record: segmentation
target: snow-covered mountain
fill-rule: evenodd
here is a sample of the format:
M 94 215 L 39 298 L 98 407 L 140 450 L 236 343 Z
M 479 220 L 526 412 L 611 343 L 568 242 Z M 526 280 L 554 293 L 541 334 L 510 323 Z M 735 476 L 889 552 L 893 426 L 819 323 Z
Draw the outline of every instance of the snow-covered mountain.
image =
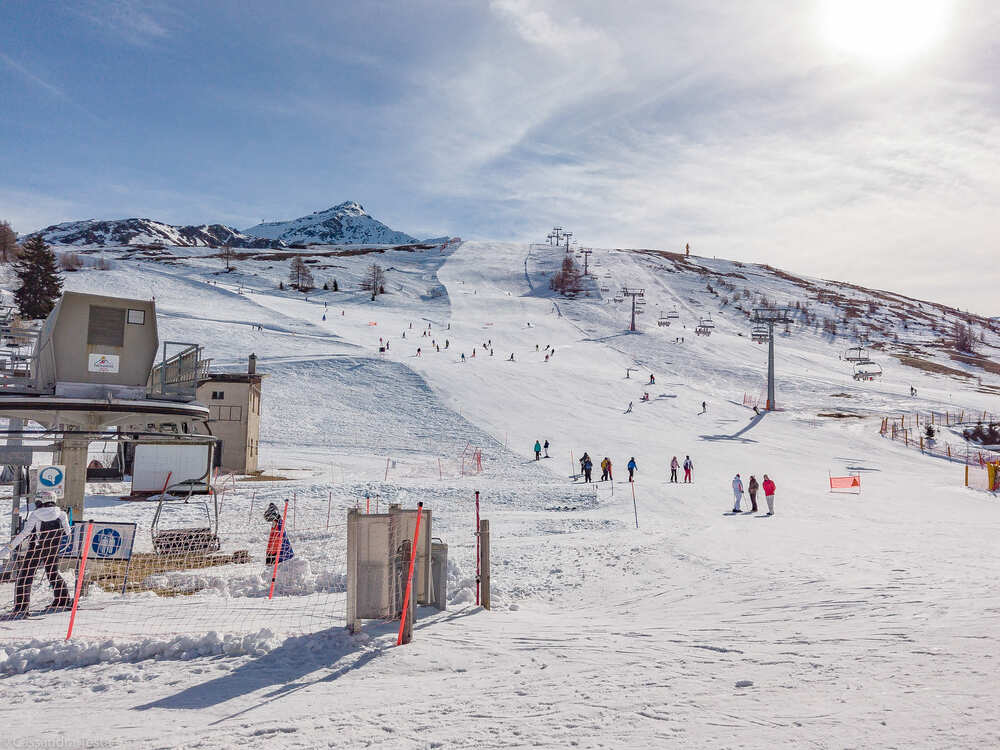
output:
M 395 245 L 416 242 L 414 237 L 394 230 L 369 215 L 358 202 L 348 201 L 331 208 L 289 221 L 262 223 L 244 230 L 244 234 L 271 240 L 280 240 L 287 244 L 319 243 L 324 244 L 380 244 Z
M 49 226 L 27 236 L 41 236 L 49 245 L 104 246 L 160 244 L 183 247 L 217 247 L 225 245 L 241 248 L 282 248 L 288 245 L 309 243 L 347 245 L 354 244 L 396 245 L 417 242 L 413 236 L 392 229 L 370 215 L 357 202 L 347 201 L 331 208 L 289 221 L 258 224 L 242 232 L 224 224 L 176 226 L 147 218 L 72 221 Z
M 130 218 L 119 220 L 89 220 L 66 222 L 49 226 L 28 236 L 40 235 L 48 244 L 87 246 L 142 245 L 151 243 L 185 247 L 207 246 L 212 247 L 227 245 L 244 248 L 259 248 L 280 247 L 281 244 L 254 236 L 249 236 L 223 224 L 176 226 L 145 218 Z

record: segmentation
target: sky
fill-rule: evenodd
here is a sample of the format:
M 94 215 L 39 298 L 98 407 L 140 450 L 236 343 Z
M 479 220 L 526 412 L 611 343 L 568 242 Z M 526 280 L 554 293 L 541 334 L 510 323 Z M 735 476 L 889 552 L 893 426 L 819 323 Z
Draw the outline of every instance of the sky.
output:
M 443 0 L 272 2 L 140 0 L 8 0 L 0 5 L 0 117 L 0 215 L 23 234 L 60 221 L 141 216 L 177 224 L 219 222 L 242 228 L 264 221 L 290 219 L 354 199 L 390 227 L 418 236 L 541 241 L 555 223 L 571 229 L 583 246 L 656 248 L 750 261 L 931 299 L 989 315 L 1000 315 L 997 209 L 1000 203 L 999 3 L 983 0 L 752 0 L 710 3 L 699 0 Z

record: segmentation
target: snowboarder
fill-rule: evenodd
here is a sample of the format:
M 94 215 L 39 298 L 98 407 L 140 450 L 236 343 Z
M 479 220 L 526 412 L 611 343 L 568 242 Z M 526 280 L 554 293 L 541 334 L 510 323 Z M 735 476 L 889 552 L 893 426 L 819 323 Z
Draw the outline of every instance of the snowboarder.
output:
M 545 440 L 543 448 L 544 448 L 544 457 L 548 458 L 549 440 Z
M 762 487 L 765 494 L 765 498 L 768 506 L 768 511 L 766 515 L 770 516 L 774 515 L 773 505 L 774 501 L 774 495 L 776 487 L 774 482 L 764 473 Z
M 70 593 L 58 569 L 58 552 L 64 536 L 69 536 L 71 532 L 66 513 L 56 506 L 56 495 L 52 492 L 41 492 L 35 510 L 29 514 L 21 531 L 6 545 L 0 549 L 0 558 L 6 557 L 30 537 L 30 541 L 16 577 L 14 607 L 10 614 L 10 619 L 20 619 L 28 616 L 32 585 L 37 567 L 43 567 L 54 594 L 54 598 L 49 610 L 67 610 L 72 604 Z
M 534 445 L 535 459 L 536 461 L 540 460 L 542 447 L 539 441 L 536 440 Z
M 674 483 L 678 483 L 678 477 L 677 472 L 680 465 L 676 455 L 672 457 L 670 464 L 670 482 Z
M 629 482 L 633 482 L 634 474 L 637 470 L 637 465 L 634 456 L 632 456 L 626 466 L 629 474 Z
M 757 512 L 758 508 L 756 498 L 759 487 L 759 485 L 754 475 L 751 475 L 747 488 L 750 500 L 752 505 L 751 510 L 753 512 Z
M 693 463 L 688 454 L 683 462 L 684 474 L 684 483 L 691 483 L 692 479 Z
M 741 513 L 740 505 L 744 490 L 740 474 L 737 473 L 734 478 L 732 484 L 734 496 L 734 502 L 733 513 Z
M 593 465 L 590 457 L 585 454 L 584 467 L 584 475 L 586 484 L 593 481 L 591 475 Z

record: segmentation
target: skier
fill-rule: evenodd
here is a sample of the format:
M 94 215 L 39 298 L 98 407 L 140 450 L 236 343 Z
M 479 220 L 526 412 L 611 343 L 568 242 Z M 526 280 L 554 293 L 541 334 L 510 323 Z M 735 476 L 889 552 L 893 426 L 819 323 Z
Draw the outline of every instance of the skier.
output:
M 702 404 L 702 412 L 700 413 L 705 413 L 707 410 L 707 405 L 705 401 L 703 401 Z
M 540 460 L 542 447 L 537 439 L 534 445 L 535 459 L 536 461 Z
M 464 353 L 465 352 L 461 353 L 461 362 L 464 363 L 465 361 L 465 357 Z
M 629 482 L 633 482 L 633 476 L 637 469 L 637 465 L 634 456 L 632 456 L 626 466 L 629 474 Z
M 508 361 L 513 362 L 515 361 L 515 358 L 514 353 L 511 353 L 510 357 L 509 357 Z
M 549 441 L 546 439 L 543 446 L 544 450 L 544 457 L 548 458 Z
M 15 596 L 14 607 L 9 616 L 10 620 L 28 617 L 32 585 L 37 567 L 43 567 L 53 591 L 54 599 L 48 610 L 53 611 L 68 609 L 72 603 L 70 593 L 58 569 L 58 551 L 64 535 L 69 536 L 71 532 L 66 513 L 56 506 L 56 495 L 52 492 L 41 492 L 38 497 L 35 510 L 29 514 L 21 531 L 6 545 L 0 549 L 0 558 L 6 557 L 30 537 L 29 544 L 17 574 L 14 592 Z
M 650 374 L 649 383 L 647 384 L 654 385 L 655 383 L 655 378 L 653 374 L 652 373 Z
M 765 494 L 765 498 L 768 506 L 768 511 L 766 515 L 770 516 L 774 515 L 773 507 L 774 499 L 774 495 L 776 487 L 774 482 L 764 473 L 762 488 Z
M 672 457 L 670 464 L 670 482 L 675 483 L 678 481 L 677 474 L 678 469 L 680 465 L 676 455 Z
M 632 412 L 633 405 L 633 401 L 630 401 L 627 408 L 624 413 L 627 414 Z
M 740 505 L 744 490 L 740 474 L 737 473 L 734 478 L 732 484 L 734 496 L 734 502 L 733 513 L 741 513 Z
M 589 456 L 588 457 L 585 453 L 584 468 L 585 483 L 593 482 L 592 481 L 591 475 L 593 464 Z
M 549 354 L 546 353 L 545 356 L 544 360 L 545 362 L 549 362 Z
M 448 349 L 450 343 L 448 339 L 446 339 L 445 344 L 445 349 Z
M 273 503 L 269 503 L 263 514 L 265 520 L 272 524 L 268 540 L 265 557 L 265 563 L 268 565 L 273 565 L 281 550 L 282 540 L 283 535 L 281 527 L 282 515 L 277 506 Z
M 421 356 L 421 348 L 418 347 L 417 349 L 416 356 L 419 357 Z
M 602 460 L 600 465 L 602 470 L 601 481 L 607 481 L 608 479 L 610 462 L 608 458 L 604 457 Z
M 692 479 L 693 463 L 691 460 L 689 455 L 687 455 L 683 463 L 684 473 L 684 483 L 691 483 Z
M 747 488 L 750 499 L 752 505 L 751 512 L 757 512 L 758 508 L 756 498 L 759 487 L 759 485 L 754 475 L 751 475 Z
M 607 462 L 607 478 L 613 482 L 612 463 L 609 458 L 606 457 L 605 459 Z

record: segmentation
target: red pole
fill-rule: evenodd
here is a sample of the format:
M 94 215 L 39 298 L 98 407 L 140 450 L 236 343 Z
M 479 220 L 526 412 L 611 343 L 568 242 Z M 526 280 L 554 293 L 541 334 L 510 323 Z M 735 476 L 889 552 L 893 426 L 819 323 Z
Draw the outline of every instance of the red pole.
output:
M 85 540 L 81 553 L 81 559 L 76 583 L 75 594 L 67 633 L 66 640 L 70 639 L 73 629 L 78 606 L 79 599 L 81 592 L 87 558 L 90 545 L 93 527 L 93 523 L 88 521 Z
M 480 559 L 481 552 L 480 547 L 479 526 L 480 528 L 480 516 L 479 491 L 475 491 L 476 521 L 475 531 L 476 545 L 476 605 L 479 606 L 480 602 L 480 582 L 481 578 Z
M 414 567 L 419 537 L 420 524 L 422 515 L 422 502 L 418 502 L 417 507 L 417 516 L 415 526 L 413 543 L 411 544 L 410 557 L 406 589 L 404 597 L 403 609 L 398 637 L 397 641 L 397 645 L 402 645 L 404 631 L 408 614 L 411 595 Z
M 163 487 L 161 491 L 161 495 L 165 495 L 169 481 L 172 475 L 172 472 L 168 472 L 167 477 L 164 483 Z
M 285 523 L 289 506 L 289 502 L 286 500 L 283 513 L 281 525 L 281 535 L 277 554 L 275 555 L 275 559 L 269 593 L 269 600 L 272 599 L 276 581 L 277 568 L 280 560 L 281 549 L 284 543 L 285 529 Z
M 366 514 L 370 514 L 370 497 L 366 495 Z

